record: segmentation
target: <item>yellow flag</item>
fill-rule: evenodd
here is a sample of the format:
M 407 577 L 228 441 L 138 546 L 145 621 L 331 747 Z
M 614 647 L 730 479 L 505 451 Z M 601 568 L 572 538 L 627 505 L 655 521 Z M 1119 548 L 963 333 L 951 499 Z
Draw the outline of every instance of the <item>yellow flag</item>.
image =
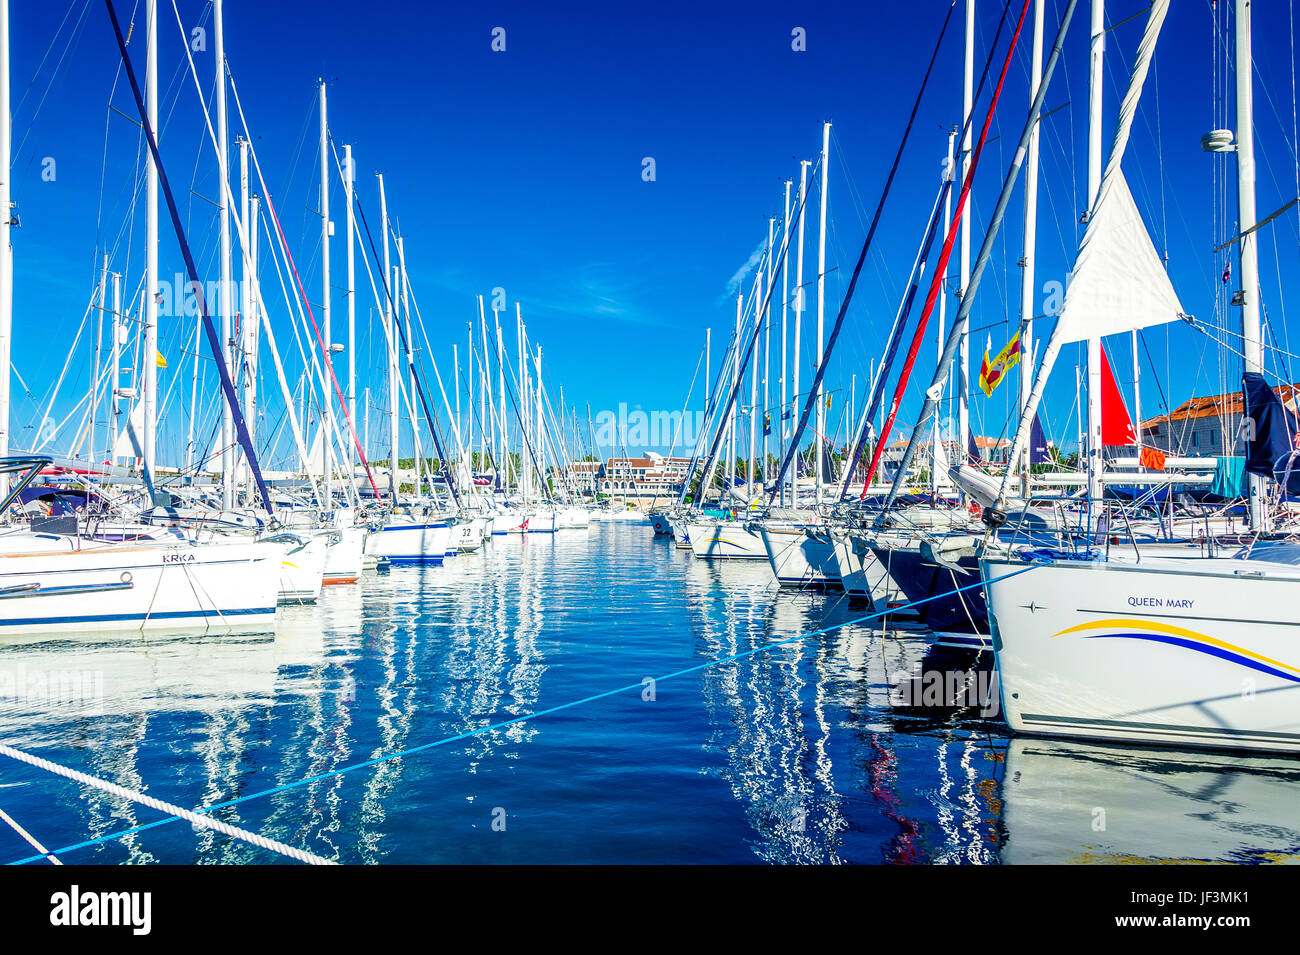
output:
M 987 347 L 983 360 L 979 380 L 979 385 L 986 396 L 991 397 L 992 393 L 1001 382 L 1007 372 L 1019 362 L 1021 351 L 1019 339 L 1019 330 L 1013 337 L 990 363 Z
M 166 359 L 159 350 L 156 354 L 156 364 L 158 368 L 166 368 L 168 367 Z

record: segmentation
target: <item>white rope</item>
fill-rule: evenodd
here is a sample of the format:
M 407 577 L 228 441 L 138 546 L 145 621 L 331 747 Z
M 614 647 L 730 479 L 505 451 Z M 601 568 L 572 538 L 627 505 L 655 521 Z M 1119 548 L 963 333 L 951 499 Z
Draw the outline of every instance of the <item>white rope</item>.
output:
M 47 858 L 54 865 L 62 866 L 62 862 L 4 811 L 0 809 L 0 820 L 4 821 L 30 845 Z
M 206 814 L 197 813 L 69 768 L 0 743 L 0 754 L 123 798 L 188 821 L 193 826 L 207 828 L 304 863 L 315 865 L 337 865 L 334 861 L 292 846 L 222 822 Z M 43 848 L 36 846 L 44 854 L 48 854 Z

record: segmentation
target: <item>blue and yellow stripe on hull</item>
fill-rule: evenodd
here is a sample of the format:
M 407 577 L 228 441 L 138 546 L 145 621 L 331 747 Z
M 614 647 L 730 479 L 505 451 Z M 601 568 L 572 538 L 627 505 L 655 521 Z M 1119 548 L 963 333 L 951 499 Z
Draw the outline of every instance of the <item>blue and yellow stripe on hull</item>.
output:
M 1300 669 L 1208 635 L 1185 628 L 1163 623 L 1127 618 L 1113 618 L 1077 625 L 1053 634 L 1053 638 L 1071 634 L 1078 634 L 1088 639 L 1133 639 L 1172 645 L 1211 656 L 1291 682 L 1300 683 Z M 1112 632 L 1098 633 L 1088 631 L 1108 630 Z

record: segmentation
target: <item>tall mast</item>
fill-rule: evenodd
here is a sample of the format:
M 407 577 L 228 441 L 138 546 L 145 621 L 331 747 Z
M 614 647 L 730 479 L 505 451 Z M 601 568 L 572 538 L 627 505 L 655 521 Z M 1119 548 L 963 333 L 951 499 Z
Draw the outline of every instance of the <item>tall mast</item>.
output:
M 459 479 L 464 487 L 466 467 L 468 467 L 468 449 L 472 443 L 472 432 L 467 435 L 464 429 L 461 413 L 461 388 L 460 384 L 461 374 L 458 345 L 453 341 L 453 361 L 455 408 L 455 425 L 458 436 L 463 436 L 462 452 L 458 463 Z M 469 404 L 472 409 L 472 378 L 471 376 Z M 468 492 L 472 493 L 473 484 L 469 481 Z
M 327 366 L 332 362 L 330 254 L 330 238 L 333 232 L 329 206 L 328 143 L 327 98 L 325 80 L 319 81 L 319 117 L 320 207 L 322 255 L 322 296 L 321 305 L 323 348 L 322 364 Z M 322 469 L 324 492 L 323 507 L 332 510 L 331 448 L 333 444 L 332 403 L 328 381 L 329 367 L 322 367 Z
M 960 182 L 965 182 L 972 159 L 974 64 L 975 0 L 965 0 L 965 33 L 963 91 L 963 123 L 964 131 L 961 149 L 962 161 Z M 957 364 L 958 438 L 960 453 L 964 461 L 970 444 L 969 399 L 969 336 L 963 333 L 959 343 Z M 958 297 L 965 297 L 970 278 L 970 233 L 972 216 L 969 211 L 962 217 L 960 232 L 959 279 Z M 881 435 L 879 440 L 886 440 L 887 436 Z
M 110 355 L 112 361 L 110 403 L 111 413 L 108 424 L 108 460 L 113 464 L 118 463 L 114 448 L 118 431 L 120 411 L 119 395 L 121 387 L 121 359 L 122 333 L 125 327 L 122 318 L 121 274 L 112 272 L 112 297 L 113 307 L 111 327 L 112 339 Z
M 1022 238 L 1020 317 L 1019 327 L 1021 355 L 1019 367 L 1019 408 L 1022 413 L 1029 404 L 1033 381 L 1033 321 L 1034 317 L 1037 192 L 1039 173 L 1039 129 L 1036 123 L 1031 130 L 1026 159 L 1024 206 L 1024 222 Z M 1035 0 L 1031 62 L 1029 102 L 1034 103 L 1041 82 L 1044 17 L 1044 0 Z M 1010 462 L 1012 468 L 1019 466 L 1021 477 L 1021 495 L 1027 498 L 1029 491 L 1029 467 L 1033 451 L 1027 447 L 1020 462 Z
M 797 236 L 796 282 L 795 293 L 795 316 L 792 363 L 792 401 L 791 412 L 799 399 L 800 359 L 802 328 L 802 317 L 805 299 L 803 279 L 804 248 L 805 200 L 807 185 L 807 170 L 810 163 L 803 159 L 800 164 L 800 184 L 796 206 L 799 210 Z M 798 457 L 796 448 L 796 462 L 791 479 L 791 505 L 798 508 L 799 498 L 798 490 L 799 480 Z
M 350 145 L 344 145 L 343 171 L 346 209 L 346 269 L 347 273 L 348 375 L 347 397 L 350 419 L 355 427 L 356 417 L 356 352 L 355 331 L 356 325 L 355 302 L 354 241 L 355 218 L 353 193 L 355 177 Z M 348 483 L 354 482 L 355 464 L 353 460 L 353 451 L 349 445 L 347 453 L 349 463 L 348 472 Z
M 518 379 L 517 393 L 518 397 L 518 409 L 520 421 L 520 451 L 519 484 L 525 505 L 529 503 L 531 494 L 531 470 L 527 464 L 527 443 L 529 439 L 528 414 L 529 408 L 527 378 L 528 364 L 526 359 L 525 342 L 520 303 L 516 301 L 516 308 Z
M 823 140 L 821 153 L 820 206 L 818 249 L 816 367 L 820 372 L 824 356 L 823 350 L 825 297 L 827 205 L 828 201 L 828 162 L 830 123 L 826 122 L 823 127 Z M 816 484 L 816 502 L 820 505 L 823 495 L 823 475 L 822 462 L 824 451 L 825 420 L 824 375 L 819 379 L 816 403 L 815 466 Z
M 1255 168 L 1253 153 L 1253 61 L 1251 31 L 1251 0 L 1236 0 L 1235 13 L 1236 101 L 1238 204 L 1238 223 L 1241 287 L 1240 296 L 1244 371 L 1262 373 L 1262 351 L 1257 234 L 1249 231 L 1256 225 Z M 1249 474 L 1249 516 L 1252 530 L 1267 530 L 1267 517 L 1263 508 L 1265 487 L 1262 475 Z
M 228 177 L 228 138 L 223 25 L 223 0 L 214 0 L 214 22 L 216 81 L 215 107 L 217 116 L 219 199 L 220 281 L 218 296 L 221 341 L 228 367 L 235 367 L 231 330 L 233 305 L 231 293 L 232 257 L 231 252 L 230 215 L 227 189 Z M 223 509 L 231 509 L 234 503 L 234 483 L 235 441 L 233 417 L 228 401 L 221 403 L 222 424 L 221 473 L 221 497 Z
M 544 421 L 542 379 L 542 346 L 538 345 L 536 351 L 536 418 L 534 424 L 534 429 L 537 457 L 538 479 L 541 483 L 540 496 L 545 498 L 548 491 L 545 472 L 546 430 Z
M 501 466 L 504 472 L 501 478 L 502 493 L 508 493 L 510 455 L 507 441 L 508 435 L 506 414 L 506 399 L 503 337 L 499 317 L 499 310 L 494 306 L 494 324 L 496 333 L 498 380 L 500 455 L 497 460 L 502 462 Z
M 397 257 L 398 261 L 394 287 L 398 296 L 399 320 L 404 325 L 408 366 L 408 384 L 411 410 L 410 419 L 411 423 L 414 476 L 414 487 L 417 497 L 421 494 L 423 486 L 422 448 L 419 432 L 419 420 L 413 403 L 417 394 L 413 349 L 414 348 L 407 277 L 404 253 L 404 236 L 399 235 L 396 240 Z
M 91 388 L 89 414 L 88 445 L 88 460 L 92 466 L 97 463 L 97 429 L 99 410 L 102 359 L 101 357 L 104 317 L 107 311 L 108 279 L 109 255 L 104 253 L 101 260 L 101 270 L 98 288 L 97 318 L 92 356 Z
M 939 483 L 938 464 L 940 460 L 939 450 L 943 440 L 942 413 L 940 405 L 936 404 L 932 425 L 934 452 L 931 480 L 932 493 L 937 497 Z M 940 294 L 937 303 L 938 321 L 937 338 L 938 360 L 942 361 L 946 339 L 946 294 Z M 955 142 L 958 129 L 954 127 L 949 130 L 945 176 L 955 179 Z M 951 222 L 951 211 L 952 191 L 950 187 L 945 196 L 943 222 Z M 945 385 L 948 378 L 945 374 Z
M 784 454 L 783 445 L 789 434 L 786 425 L 786 416 L 788 404 L 787 351 L 789 291 L 789 267 L 783 267 L 781 271 L 783 285 L 782 296 L 779 392 L 778 417 L 778 447 Z M 788 260 L 788 238 L 790 226 L 790 195 L 792 180 L 786 179 L 784 186 L 784 223 L 782 236 Z M 785 488 L 783 484 L 780 490 L 782 505 L 786 503 Z M 706 396 L 708 392 L 706 379 Z
M 770 217 L 768 230 L 766 282 L 767 293 L 765 299 L 764 328 L 764 365 L 762 379 L 762 395 L 763 399 L 761 410 L 763 425 L 761 473 L 763 477 L 763 487 L 767 484 L 769 453 L 771 396 L 770 391 L 771 349 L 771 329 L 772 321 L 770 288 L 772 284 L 773 264 L 773 241 L 775 217 Z
M 252 435 L 253 421 L 251 398 L 254 376 L 248 363 L 251 355 L 250 334 L 255 327 L 252 301 L 251 250 L 245 246 L 241 251 L 240 309 L 240 320 L 241 341 L 237 350 L 243 359 L 231 368 L 237 387 L 241 370 L 243 375 L 243 403 L 248 427 Z M 251 220 L 248 166 L 249 142 L 241 136 L 237 136 L 236 141 L 239 160 L 239 216 L 243 226 L 243 232 L 251 246 L 252 236 L 249 226 Z M 241 476 L 245 469 L 240 468 Z
M 144 350 L 142 392 L 143 412 L 142 438 L 143 466 L 147 472 L 153 473 L 156 463 L 158 320 L 158 176 L 151 150 L 146 159 L 146 235 L 144 288 L 145 296 L 143 339 Z M 149 126 L 156 138 L 160 138 L 158 122 L 157 43 L 157 0 L 146 0 L 145 7 L 147 48 L 145 78 L 146 113 Z
M 478 464 L 478 471 L 486 471 L 486 450 L 488 439 L 487 432 L 489 427 L 488 414 L 488 406 L 490 402 L 490 381 L 487 351 L 486 323 L 482 295 L 478 295 L 480 326 L 480 335 L 482 347 L 479 363 L 480 377 L 480 452 Z M 495 461 L 495 433 L 493 437 L 494 451 L 493 457 Z M 473 339 L 471 330 L 471 354 L 473 351 Z
M 757 434 L 756 419 L 758 399 L 758 362 L 757 355 L 751 366 L 749 430 L 749 449 L 746 473 L 747 497 L 752 498 L 757 452 Z M 761 331 L 763 317 L 761 304 L 764 297 L 764 276 L 761 262 L 754 280 L 753 299 L 756 327 Z
M 1089 81 L 1088 202 L 1088 216 L 1092 214 L 1100 190 L 1102 171 L 1102 145 L 1103 65 L 1105 45 L 1105 0 L 1091 0 L 1091 35 Z M 1101 373 L 1102 350 L 1100 337 L 1090 337 L 1086 342 L 1087 356 L 1087 492 L 1095 510 L 1102 497 L 1101 472 L 1102 466 Z
M 244 411 L 251 442 L 256 436 L 256 422 L 258 369 L 258 357 L 260 337 L 260 309 L 258 287 L 258 270 L 259 254 L 258 223 L 260 212 L 260 199 L 254 196 L 250 199 L 248 217 L 248 257 L 249 267 L 247 281 L 250 286 L 249 300 L 250 304 L 245 320 L 246 335 L 245 360 L 247 367 L 247 384 Z
M 380 196 L 384 281 L 389 284 L 384 303 L 384 320 L 389 332 L 388 370 L 390 462 L 390 492 L 393 502 L 397 502 L 399 490 L 398 474 L 399 464 L 399 421 L 398 398 L 399 381 L 397 351 L 397 329 L 394 321 L 392 275 L 389 251 L 389 232 L 386 199 L 382 174 L 377 175 Z
M 11 242 L 12 203 L 11 198 L 11 133 L 9 15 L 8 0 L 0 0 L 0 457 L 8 455 L 10 450 L 10 384 L 12 315 L 13 261 Z M 0 476 L 0 493 L 8 490 L 8 476 Z
M 741 342 L 741 328 L 743 304 L 743 293 L 737 293 L 735 328 L 733 346 L 735 357 L 732 363 L 732 392 L 738 391 Z M 727 483 L 727 498 L 730 498 L 734 484 L 737 432 L 738 407 L 732 411 L 730 423 L 730 438 L 728 454 Z
M 704 366 L 704 396 L 703 400 L 704 410 L 704 414 L 707 416 L 709 409 L 711 395 L 710 388 L 711 341 L 711 327 L 706 327 L 705 361 Z

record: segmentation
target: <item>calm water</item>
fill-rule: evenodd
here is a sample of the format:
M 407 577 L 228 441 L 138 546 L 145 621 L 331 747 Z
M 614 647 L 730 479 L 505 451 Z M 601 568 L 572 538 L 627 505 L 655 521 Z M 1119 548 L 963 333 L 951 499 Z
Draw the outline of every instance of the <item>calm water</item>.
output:
M 216 810 L 216 817 L 348 863 L 854 862 L 965 863 L 1300 859 L 1300 761 L 1008 739 L 997 723 L 966 711 L 902 706 L 908 675 L 932 667 L 922 635 L 859 622 L 791 645 L 773 642 L 863 616 L 840 597 L 773 592 L 767 567 L 699 562 L 639 525 L 595 525 L 589 530 L 505 541 L 437 568 L 399 568 L 326 593 L 318 606 L 285 608 L 274 637 L 72 639 L 0 645 L 0 740 L 182 806 L 209 806 L 464 733 L 467 738 Z M 0 757 L 0 807 L 53 850 L 164 818 L 151 811 Z M 279 857 L 178 821 L 62 854 L 72 863 L 276 862 Z M 492 725 L 757 648 L 760 652 L 505 727 Z M 31 687 L 60 673 L 79 675 L 90 702 L 52 702 Z M 0 863 L 32 855 L 24 841 L 0 823 Z

